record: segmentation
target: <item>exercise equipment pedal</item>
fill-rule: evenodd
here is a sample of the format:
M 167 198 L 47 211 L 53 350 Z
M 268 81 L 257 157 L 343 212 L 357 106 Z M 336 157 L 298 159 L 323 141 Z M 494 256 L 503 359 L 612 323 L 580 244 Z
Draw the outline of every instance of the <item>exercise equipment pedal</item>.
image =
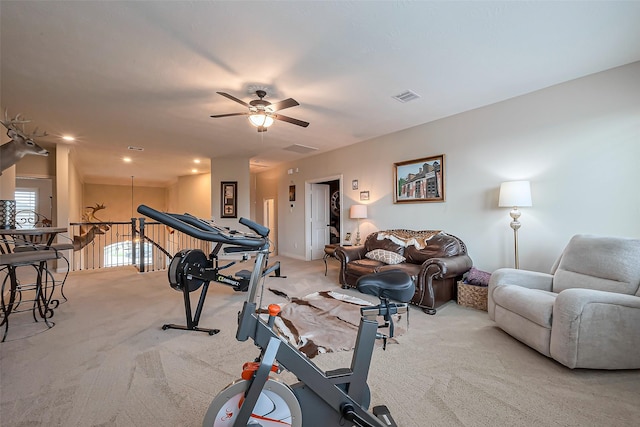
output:
M 381 405 L 373 407 L 372 411 L 375 416 L 383 422 L 385 426 L 392 427 L 398 427 L 391 415 L 389 410 L 386 405 Z

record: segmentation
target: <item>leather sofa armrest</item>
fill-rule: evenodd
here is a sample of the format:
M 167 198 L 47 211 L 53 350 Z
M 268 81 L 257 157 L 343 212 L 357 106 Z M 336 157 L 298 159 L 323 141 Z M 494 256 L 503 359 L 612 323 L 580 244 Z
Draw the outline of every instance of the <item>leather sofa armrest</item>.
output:
M 422 287 L 425 289 L 418 289 L 418 291 L 427 292 L 431 300 L 435 302 L 435 293 L 433 287 L 433 279 L 442 279 L 460 276 L 471 268 L 474 264 L 468 255 L 464 254 L 450 257 L 440 257 L 428 259 L 422 263 L 418 279 L 416 283 L 417 288 Z
M 467 254 L 448 257 L 441 257 L 428 259 L 422 263 L 420 275 L 424 275 L 424 279 L 429 281 L 433 278 L 437 279 L 441 279 L 460 276 L 469 270 L 474 265 L 471 259 Z
M 366 253 L 366 250 L 364 246 L 339 246 L 335 251 L 334 255 L 341 263 L 343 265 L 354 260 L 362 259 Z
M 553 288 L 553 276 L 550 274 L 532 271 L 522 270 L 510 268 L 502 268 L 493 272 L 490 279 L 488 289 L 488 310 L 489 318 L 494 320 L 495 306 L 493 299 L 493 292 L 496 287 L 503 285 L 516 285 L 532 289 L 537 289 L 551 292 Z
M 363 258 L 366 253 L 365 246 L 339 246 L 334 253 L 335 258 L 340 262 L 339 283 L 343 286 L 347 286 L 346 270 L 347 264 L 352 261 Z

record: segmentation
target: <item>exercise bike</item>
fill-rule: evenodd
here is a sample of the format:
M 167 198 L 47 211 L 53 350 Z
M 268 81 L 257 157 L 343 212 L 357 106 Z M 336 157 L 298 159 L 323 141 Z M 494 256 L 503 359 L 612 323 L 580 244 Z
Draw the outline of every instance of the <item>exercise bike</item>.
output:
M 203 427 L 280 427 L 284 426 L 303 427 L 351 426 L 364 427 L 398 427 L 385 406 L 377 406 L 369 413 L 370 392 L 367 382 L 370 362 L 376 339 L 385 337 L 378 332 L 378 315 L 389 321 L 393 314 L 407 312 L 407 303 L 391 303 L 386 297 L 394 298 L 394 290 L 372 287 L 367 292 L 381 297 L 381 304 L 377 306 L 363 307 L 356 343 L 350 367 L 324 372 L 276 332 L 274 322 L 280 306 L 270 304 L 268 320 L 264 320 L 258 312 L 258 306 L 255 302 L 259 281 L 276 267 L 267 265 L 269 252 L 268 229 L 244 218 L 238 221 L 257 234 L 235 232 L 223 233 L 202 229 L 201 225 L 192 219 L 161 213 L 141 204 L 137 211 L 161 222 L 167 221 L 171 227 L 197 238 L 209 241 L 253 249 L 256 255 L 245 302 L 238 318 L 237 341 L 245 341 L 251 338 L 260 350 L 260 355 L 252 362 L 245 363 L 241 378 L 228 386 L 214 398 L 205 415 Z M 270 377 L 270 373 L 277 373 L 286 370 L 297 376 L 298 382 L 291 385 Z

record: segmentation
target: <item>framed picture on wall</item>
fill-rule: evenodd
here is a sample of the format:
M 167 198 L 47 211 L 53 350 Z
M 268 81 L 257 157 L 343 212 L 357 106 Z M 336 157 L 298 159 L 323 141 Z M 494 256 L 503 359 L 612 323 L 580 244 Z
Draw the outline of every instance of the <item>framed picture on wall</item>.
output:
M 237 181 L 227 181 L 225 182 L 221 182 L 221 218 L 237 218 Z
M 289 188 L 289 201 L 295 201 L 296 199 L 296 189 L 295 185 L 290 185 Z
M 445 155 L 440 155 L 413 160 L 394 163 L 394 203 L 429 202 L 445 202 Z

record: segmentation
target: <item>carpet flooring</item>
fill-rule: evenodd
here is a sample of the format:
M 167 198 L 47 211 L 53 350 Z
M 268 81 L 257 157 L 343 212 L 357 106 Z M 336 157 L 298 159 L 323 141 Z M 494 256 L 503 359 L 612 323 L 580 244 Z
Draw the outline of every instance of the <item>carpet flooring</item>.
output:
M 56 309 L 53 329 L 45 329 L 26 312 L 12 316 L 7 342 L 0 343 L 0 425 L 4 427 L 44 426 L 199 426 L 214 395 L 240 375 L 242 362 L 253 360 L 259 352 L 252 343 L 235 340 L 237 314 L 246 295 L 223 285 L 211 283 L 199 326 L 222 329 L 217 335 L 160 328 L 165 323 L 185 323 L 182 294 L 170 288 L 165 271 L 140 274 L 128 267 L 71 273 L 64 291 L 70 300 Z M 375 349 L 369 376 L 372 405 L 387 404 L 400 427 L 449 426 L 637 426 L 640 418 L 640 371 L 612 371 L 570 370 L 525 346 L 497 328 L 484 312 L 448 303 L 432 317 L 412 306 L 409 329 L 384 351 Z M 303 296 L 321 290 L 333 290 L 368 298 L 352 290 L 341 290 L 337 284 L 337 263 L 329 259 L 329 273 L 325 278 L 323 261 L 307 262 L 280 257 L 284 278 L 269 278 L 264 286 L 280 289 L 292 296 Z M 320 354 L 312 361 L 323 370 L 350 366 L 351 351 Z M 284 302 L 282 297 L 265 290 L 263 304 Z M 291 374 L 280 375 L 290 383 Z M 193 292 L 194 306 L 199 292 Z

